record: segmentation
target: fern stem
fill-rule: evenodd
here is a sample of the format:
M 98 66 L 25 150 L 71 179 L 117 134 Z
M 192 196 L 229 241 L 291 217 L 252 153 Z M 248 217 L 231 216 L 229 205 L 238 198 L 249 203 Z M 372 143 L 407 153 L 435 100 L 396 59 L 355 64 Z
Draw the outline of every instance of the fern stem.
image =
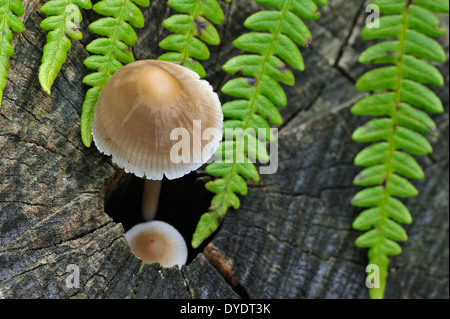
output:
M 287 0 L 283 8 L 282 13 L 282 18 L 279 23 L 276 30 L 273 34 L 272 42 L 268 50 L 264 56 L 264 59 L 262 65 L 261 70 L 256 80 L 255 89 L 254 93 L 250 101 L 250 111 L 247 115 L 244 121 L 244 131 L 249 127 L 249 123 L 251 118 L 255 113 L 255 105 L 257 98 L 260 93 L 260 88 L 263 75 L 264 77 L 266 65 L 269 59 L 272 55 L 274 46 L 278 37 L 281 32 L 281 29 L 284 22 L 288 13 L 290 5 L 292 0 Z
M 253 94 L 250 100 L 250 106 L 249 111 L 245 118 L 243 127 L 244 135 L 246 131 L 250 126 L 250 120 L 256 111 L 255 106 L 257 99 L 260 93 L 260 88 L 262 79 L 265 74 L 266 66 L 269 60 L 272 56 L 274 46 L 279 35 L 283 24 L 289 11 L 289 8 L 292 0 L 287 0 L 284 5 L 282 12 L 282 18 L 279 23 L 273 35 L 272 41 L 266 53 L 265 53 L 260 71 L 256 78 L 255 89 Z M 236 154 L 243 154 L 245 143 L 237 143 L 239 149 L 236 149 L 233 156 L 233 161 L 231 167 L 230 172 L 226 179 L 226 183 L 224 188 L 225 192 L 226 192 L 230 185 L 232 178 L 233 174 L 235 174 L 236 165 Z M 224 212 L 225 214 L 227 205 L 225 204 L 225 200 L 223 199 L 218 207 L 224 206 L 225 208 Z M 220 210 L 216 208 L 216 211 L 222 211 Z
M 189 31 L 187 35 L 186 44 L 184 47 L 182 54 L 182 65 L 183 65 L 188 61 L 189 57 L 189 52 L 188 50 L 192 41 L 193 36 L 194 38 L 194 33 L 196 26 L 196 21 L 200 15 L 200 11 L 203 0 L 198 0 L 198 1 L 195 8 L 193 19 L 191 23 Z
M 405 43 L 407 27 L 407 20 L 410 4 L 408 1 L 402 15 L 402 24 L 399 39 L 399 47 L 397 61 L 397 75 L 396 84 L 394 92 L 395 96 L 395 107 L 391 115 L 392 123 L 392 131 L 387 142 L 389 151 L 388 157 L 386 163 L 386 175 L 383 187 L 384 198 L 381 207 L 381 218 L 380 222 L 376 228 L 379 235 L 376 247 L 378 259 L 376 262 L 377 265 L 382 265 L 381 257 L 383 254 L 381 250 L 381 245 L 383 238 L 382 228 L 385 222 L 388 217 L 387 212 L 387 206 L 389 199 L 391 196 L 386 186 L 389 182 L 393 173 L 392 161 L 396 149 L 394 141 L 394 137 L 398 127 L 398 112 L 400 108 L 401 98 L 400 90 L 402 85 L 404 60 L 405 54 Z M 372 299 L 382 299 L 384 295 L 384 288 L 373 288 L 369 290 Z M 387 273 L 387 269 L 382 272 Z M 386 278 L 381 278 L 381 280 L 386 280 Z M 382 283 L 380 287 L 385 287 Z
M 8 27 L 7 23 L 8 19 L 8 14 L 10 6 L 10 0 L 5 0 L 5 5 L 6 11 L 2 14 L 1 23 L 2 21 L 0 39 L 0 43 L 3 43 L 4 41 L 3 39 L 6 35 L 6 31 L 5 31 Z M 0 53 L 3 57 L 3 46 L 0 46 Z
M 105 70 L 105 74 L 109 74 L 108 78 L 103 76 L 101 84 L 101 90 L 105 86 L 109 78 L 112 74 L 111 68 L 113 60 L 115 60 L 115 58 L 113 54 L 114 44 L 118 42 L 119 41 L 118 34 L 119 27 L 125 20 L 125 18 L 127 6 L 130 1 L 131 0 L 125 0 L 124 4 L 121 9 L 120 13 L 116 19 L 117 19 L 117 26 L 114 30 L 112 39 L 111 43 L 107 52 L 107 54 L 109 61 Z

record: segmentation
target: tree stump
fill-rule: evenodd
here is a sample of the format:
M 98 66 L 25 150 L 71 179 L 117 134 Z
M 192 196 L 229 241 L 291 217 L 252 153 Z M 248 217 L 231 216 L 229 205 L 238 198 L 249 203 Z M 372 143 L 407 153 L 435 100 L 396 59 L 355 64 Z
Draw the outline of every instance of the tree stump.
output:
M 360 233 L 350 227 L 359 210 L 349 205 L 350 199 L 358 190 L 351 182 L 360 169 L 353 165 L 353 158 L 365 145 L 351 141 L 351 133 L 366 120 L 350 113 L 350 107 L 364 95 L 354 88 L 355 80 L 369 68 L 358 64 L 357 56 L 372 43 L 359 38 L 365 18 L 365 3 L 360 1 L 334 0 L 321 10 L 322 19 L 306 23 L 313 33 L 313 42 L 309 48 L 301 48 L 306 67 L 306 72 L 295 72 L 296 85 L 286 88 L 289 105 L 281 110 L 284 123 L 279 129 L 279 165 L 276 174 L 262 175 L 260 183 L 249 183 L 249 195 L 241 197 L 241 209 L 229 211 L 218 231 L 199 249 L 190 251 L 189 264 L 181 268 L 162 268 L 159 264 L 143 265 L 131 252 L 123 235 L 138 219 L 136 209 L 142 181 L 123 172 L 93 146 L 89 149 L 82 145 L 79 128 L 81 108 L 88 87 L 81 80 L 90 72 L 82 62 L 88 55 L 85 46 L 96 37 L 86 27 L 98 16 L 91 10 L 85 12 L 81 25 L 84 37 L 81 42 L 72 41 L 72 47 L 49 96 L 39 87 L 38 72 L 47 33 L 38 27 L 45 16 L 39 10 L 44 0 L 23 1 L 26 13 L 22 18 L 26 31 L 13 37 L 14 50 L 0 113 L 0 298 L 368 298 L 365 282 L 366 250 L 354 247 L 354 241 Z M 448 100 L 448 61 L 439 67 L 447 83 L 441 88 L 432 88 L 444 102 L 446 114 L 435 117 L 441 135 L 431 140 L 435 150 L 432 155 L 418 159 L 427 177 L 416 183 L 420 195 L 407 201 L 414 220 L 406 229 L 409 237 L 400 256 L 391 258 L 386 294 L 386 298 L 449 298 L 449 241 Z M 163 182 L 158 218 L 169 220 L 187 229 L 184 235 L 189 244 L 199 216 L 207 210 L 212 195 L 203 186 L 211 178 L 200 169 L 178 180 Z M 211 58 L 204 63 L 208 79 L 217 92 L 230 76 L 220 69 L 230 57 L 241 53 L 231 43 L 246 30 L 242 23 L 250 14 L 263 8 L 251 0 L 235 0 L 230 4 L 221 2 L 226 18 L 224 25 L 217 27 L 223 43 L 211 48 Z M 136 60 L 157 58 L 162 52 L 157 43 L 170 33 L 161 27 L 162 21 L 173 13 L 166 1 L 152 0 L 150 7 L 142 9 L 147 25 L 137 31 L 139 42 L 133 49 Z M 73 264 L 80 270 L 79 285 L 70 285 L 68 280 Z M 182 206 L 173 206 L 173 194 L 184 194 Z M 448 35 L 440 39 L 448 55 Z M 448 15 L 443 18 L 448 32 Z M 219 94 L 223 104 L 228 97 Z

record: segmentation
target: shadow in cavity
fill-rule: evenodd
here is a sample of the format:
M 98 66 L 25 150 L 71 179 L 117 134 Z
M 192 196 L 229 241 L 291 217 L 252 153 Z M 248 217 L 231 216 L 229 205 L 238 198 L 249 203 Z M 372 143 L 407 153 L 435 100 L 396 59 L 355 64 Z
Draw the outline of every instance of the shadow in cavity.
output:
M 193 172 L 181 178 L 173 180 L 163 179 L 158 206 L 158 211 L 155 219 L 164 221 L 172 225 L 181 233 L 185 240 L 188 248 L 188 257 L 187 264 L 191 262 L 205 247 L 212 238 L 214 234 L 199 247 L 195 250 L 191 245 L 191 239 L 201 215 L 207 212 L 214 194 L 206 190 L 204 184 L 210 180 L 209 176 L 201 177 L 196 172 Z M 105 211 L 116 223 L 121 223 L 126 231 L 136 224 L 145 222 L 142 218 L 140 213 L 144 183 L 144 179 L 139 178 L 132 174 L 128 174 L 123 171 L 118 171 L 115 176 L 108 181 L 105 188 Z

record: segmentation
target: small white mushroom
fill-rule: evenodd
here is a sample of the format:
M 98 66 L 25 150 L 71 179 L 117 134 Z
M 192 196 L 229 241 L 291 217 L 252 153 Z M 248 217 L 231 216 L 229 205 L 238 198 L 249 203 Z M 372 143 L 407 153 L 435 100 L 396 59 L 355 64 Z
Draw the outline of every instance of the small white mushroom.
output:
M 183 237 L 174 227 L 167 223 L 162 221 L 151 221 L 135 225 L 126 232 L 125 236 L 129 243 L 132 251 L 137 257 L 141 259 L 143 263 L 151 263 L 158 262 L 164 267 L 171 267 L 177 264 L 179 268 L 186 263 L 188 254 L 187 250 L 187 246 Z
M 208 82 L 199 78 L 198 74 L 182 66 L 168 62 L 153 60 L 143 60 L 128 64 L 117 71 L 108 81 L 102 91 L 95 110 L 92 127 L 93 138 L 97 147 L 102 153 L 112 156 L 112 161 L 126 171 L 147 179 L 145 184 L 142 208 L 142 214 L 145 220 L 152 220 L 156 213 L 161 181 L 164 176 L 170 179 L 178 178 L 198 168 L 209 160 L 217 148 L 222 137 L 223 115 L 219 98 Z M 183 129 L 191 138 L 183 142 L 182 150 L 189 149 L 189 154 L 182 154 L 183 162 L 172 161 L 171 152 L 180 141 L 171 139 L 171 133 L 176 129 Z M 201 141 L 194 141 L 194 133 L 199 130 L 199 135 Z M 217 134 L 204 134 L 207 129 L 216 130 Z M 201 128 L 197 127 L 194 123 L 201 123 Z M 201 143 L 195 147 L 196 142 Z

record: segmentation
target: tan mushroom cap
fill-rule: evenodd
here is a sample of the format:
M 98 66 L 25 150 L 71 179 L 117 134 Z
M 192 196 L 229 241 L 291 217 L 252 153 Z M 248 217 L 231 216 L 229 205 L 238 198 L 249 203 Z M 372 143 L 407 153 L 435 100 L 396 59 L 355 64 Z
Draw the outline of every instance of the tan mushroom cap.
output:
M 108 81 L 100 95 L 94 115 L 92 128 L 93 138 L 98 149 L 106 155 L 112 155 L 112 161 L 125 170 L 140 177 L 144 176 L 149 179 L 160 180 L 165 176 L 169 179 L 178 178 L 198 168 L 208 160 L 216 150 L 222 137 L 223 116 L 219 99 L 208 82 L 199 78 L 198 74 L 184 67 L 169 62 L 153 60 L 143 60 L 131 63 L 118 70 Z M 182 136 L 175 134 L 171 141 L 171 134 L 174 129 L 182 129 L 189 134 L 189 145 L 184 144 L 190 151 L 183 153 L 184 147 L 179 150 Z M 170 156 L 173 148 L 180 151 L 174 153 L 182 156 L 183 160 L 178 163 Z M 204 133 L 208 129 L 216 130 L 216 134 Z M 197 140 L 197 148 L 193 145 Z
M 187 246 L 183 237 L 172 225 L 162 221 L 151 221 L 135 225 L 126 232 L 125 236 L 130 245 L 131 249 L 136 256 L 141 259 L 143 263 L 149 263 L 158 262 L 164 267 L 170 267 L 177 265 L 180 267 L 186 263 L 188 254 L 187 250 Z

